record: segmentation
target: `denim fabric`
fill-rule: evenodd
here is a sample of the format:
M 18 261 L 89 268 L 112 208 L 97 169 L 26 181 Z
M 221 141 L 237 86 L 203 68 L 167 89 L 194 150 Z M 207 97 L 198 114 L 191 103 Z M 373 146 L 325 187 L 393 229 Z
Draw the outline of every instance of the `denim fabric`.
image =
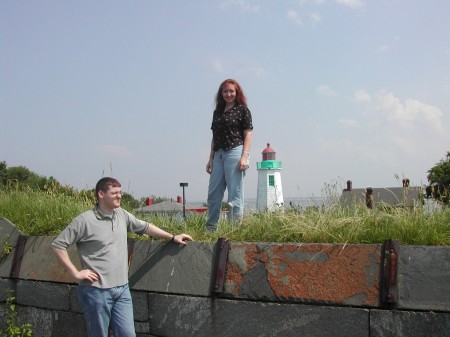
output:
M 243 180 L 245 173 L 239 170 L 239 165 L 243 147 L 241 145 L 226 151 L 219 149 L 214 155 L 212 171 L 210 177 L 208 191 L 208 218 L 206 224 L 207 229 L 212 230 L 216 230 L 220 215 L 220 210 L 226 188 L 228 193 L 227 203 L 231 206 L 230 215 L 230 219 L 236 223 L 241 222 L 244 208 L 244 189 Z
M 91 337 L 108 337 L 109 328 L 111 329 L 114 336 L 121 337 L 136 337 L 135 331 L 132 300 L 128 284 L 122 286 L 105 289 L 98 288 L 90 286 L 78 286 L 77 291 L 79 300 L 82 307 L 87 325 L 88 335 Z

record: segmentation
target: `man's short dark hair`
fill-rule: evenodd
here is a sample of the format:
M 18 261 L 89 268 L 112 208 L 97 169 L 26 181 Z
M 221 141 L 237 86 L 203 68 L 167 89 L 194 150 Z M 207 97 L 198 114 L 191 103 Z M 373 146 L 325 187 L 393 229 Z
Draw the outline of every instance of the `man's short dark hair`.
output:
M 99 197 L 98 196 L 99 191 L 105 192 L 106 193 L 110 188 L 111 187 L 121 187 L 121 185 L 119 181 L 117 179 L 109 177 L 104 177 L 97 182 L 95 190 L 95 194 L 98 202 Z

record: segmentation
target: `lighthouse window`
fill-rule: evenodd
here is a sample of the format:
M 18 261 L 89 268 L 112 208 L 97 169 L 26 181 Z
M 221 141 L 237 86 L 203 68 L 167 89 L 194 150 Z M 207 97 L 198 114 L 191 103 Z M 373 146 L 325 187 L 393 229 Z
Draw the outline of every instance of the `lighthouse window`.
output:
M 269 186 L 275 186 L 275 182 L 274 175 L 269 175 L 268 178 L 269 182 Z

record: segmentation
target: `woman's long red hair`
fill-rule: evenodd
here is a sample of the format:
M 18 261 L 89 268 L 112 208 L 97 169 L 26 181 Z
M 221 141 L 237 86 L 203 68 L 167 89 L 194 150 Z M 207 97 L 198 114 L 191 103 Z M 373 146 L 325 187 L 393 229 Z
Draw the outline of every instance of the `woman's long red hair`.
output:
M 233 79 L 228 79 L 224 81 L 223 81 L 219 87 L 216 97 L 216 110 L 219 111 L 224 111 L 226 104 L 222 94 L 222 91 L 225 85 L 230 84 L 234 86 L 236 91 L 236 98 L 235 100 L 237 104 L 243 105 L 247 107 L 247 100 L 241 87 L 237 81 Z

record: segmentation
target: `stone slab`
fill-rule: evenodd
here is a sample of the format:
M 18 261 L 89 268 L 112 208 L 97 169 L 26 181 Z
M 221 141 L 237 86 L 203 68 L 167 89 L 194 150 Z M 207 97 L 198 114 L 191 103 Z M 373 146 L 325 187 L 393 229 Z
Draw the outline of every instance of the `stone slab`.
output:
M 7 298 L 11 296 L 15 297 L 16 295 L 16 283 L 11 279 L 2 279 L 4 278 L 0 279 L 0 302 L 4 302 Z
M 70 311 L 76 313 L 81 313 L 82 315 L 83 311 L 81 305 L 78 299 L 77 288 L 79 287 L 75 285 L 71 285 L 73 286 L 70 286 Z
M 30 236 L 27 240 L 24 257 L 22 261 L 19 278 L 31 280 L 50 281 L 68 283 L 78 283 L 66 271 L 59 263 L 54 255 L 53 251 L 50 247 L 51 242 L 53 241 L 54 237 L 42 237 Z M 81 267 L 75 244 L 68 249 L 69 256 L 76 267 L 80 269 Z
M 16 295 L 17 303 L 21 305 L 42 308 L 60 310 L 69 311 L 70 307 L 70 285 L 46 282 L 33 282 L 20 280 L 17 284 L 17 288 Z
M 440 337 L 448 337 L 450 334 L 450 313 L 422 312 L 403 311 L 395 310 L 390 311 L 386 310 L 370 310 L 370 337 L 421 337 L 425 336 Z
M 19 325 L 26 324 L 31 324 L 32 336 L 35 337 L 42 337 L 59 336 L 54 333 L 53 326 L 53 313 L 51 310 L 47 310 L 39 308 L 21 306 L 16 307 L 18 314 L 18 321 Z M 58 335 L 60 336 L 69 337 L 71 336 Z M 69 325 L 72 326 L 72 321 Z
M 148 321 L 149 315 L 148 306 L 149 308 L 148 301 L 148 295 L 146 292 L 136 291 L 131 291 L 133 306 L 134 317 L 135 321 L 142 322 Z
M 199 337 L 246 336 L 321 337 L 325 336 L 342 337 L 354 336 L 359 337 L 368 337 L 369 310 L 360 308 L 341 308 L 326 306 L 317 306 L 298 304 L 267 303 L 221 299 L 185 297 L 173 295 L 150 294 L 150 333 L 158 336 L 183 337 L 192 336 Z
M 224 296 L 228 297 L 261 300 L 335 303 L 358 306 L 379 306 L 379 284 L 381 245 L 343 245 L 321 244 L 284 244 L 262 243 L 231 243 L 225 282 Z
M 448 311 L 450 308 L 450 247 L 446 246 L 401 246 L 398 273 L 398 279 L 399 299 L 397 308 L 406 309 L 433 310 L 439 310 Z
M 6 278 L 10 277 L 13 259 L 15 251 L 15 247 L 18 242 L 19 236 L 23 234 L 18 230 L 12 222 L 5 218 L 0 218 L 0 277 Z M 11 252 L 8 255 L 5 251 L 7 246 L 12 248 Z
M 70 312 L 55 311 L 57 312 L 53 312 L 53 336 L 74 337 L 88 337 L 85 319 L 83 315 Z M 70 322 L 70 324 L 67 323 Z M 35 335 L 32 336 L 35 337 Z
M 193 295 L 196 296 L 208 296 L 211 291 L 211 282 L 213 254 L 216 243 L 192 242 L 185 246 L 181 247 L 177 244 L 170 242 L 153 241 L 155 242 L 137 240 L 135 243 L 132 260 L 130 265 L 129 278 L 130 287 L 135 290 L 140 290 L 152 292 L 160 292 Z

